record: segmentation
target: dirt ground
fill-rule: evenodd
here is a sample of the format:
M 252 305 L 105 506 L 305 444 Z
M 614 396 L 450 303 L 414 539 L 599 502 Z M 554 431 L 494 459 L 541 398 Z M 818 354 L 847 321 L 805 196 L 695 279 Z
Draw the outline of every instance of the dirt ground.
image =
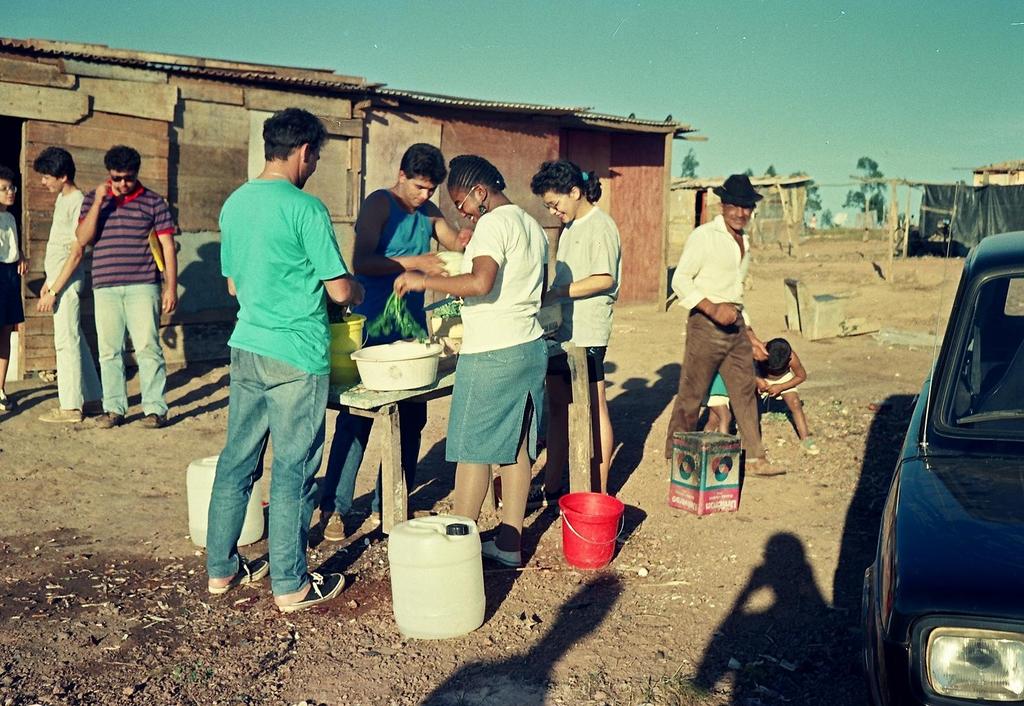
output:
M 56 400 L 56 387 L 32 380 L 12 386 L 21 409 L 0 419 L 0 547 L 4 568 L 0 594 L 0 704 L 455 704 L 499 706 L 538 704 L 863 704 L 866 698 L 859 667 L 859 598 L 863 568 L 872 560 L 879 511 L 914 396 L 930 365 L 932 332 L 943 329 L 962 262 L 923 258 L 899 263 L 890 274 L 881 242 L 806 240 L 792 257 L 771 246 L 756 250 L 747 307 L 762 338 L 785 334 L 783 278 L 795 276 L 818 292 L 840 294 L 848 316 L 864 317 L 884 330 L 882 340 L 871 335 L 811 342 L 788 335 L 810 373 L 800 390 L 821 455 L 803 455 L 789 422 L 774 415 L 763 420 L 765 442 L 783 477 L 746 479 L 739 512 L 699 518 L 667 507 L 667 465 L 660 453 L 683 350 L 683 311 L 621 306 L 609 354 L 609 403 L 618 439 L 612 486 L 627 506 L 624 539 L 610 568 L 590 573 L 570 569 L 561 556 L 561 525 L 555 508 L 534 513 L 526 523 L 526 569 L 486 571 L 487 617 L 483 627 L 466 637 L 442 642 L 403 640 L 392 618 L 385 543 L 378 534 L 340 551 L 325 542 L 310 549 L 311 565 L 345 572 L 352 583 L 340 599 L 327 606 L 284 618 L 274 609 L 267 582 L 212 598 L 205 592 L 204 558 L 188 539 L 185 470 L 190 460 L 220 452 L 227 420 L 227 367 L 176 370 L 168 379 L 172 424 L 161 430 L 143 430 L 137 405 L 125 428 L 44 425 L 35 418 Z M 448 400 L 431 401 L 418 486 L 410 497 L 413 510 L 446 511 L 454 473 L 443 457 Z M 369 454 L 360 477 L 358 508 L 366 513 L 376 452 Z M 251 557 L 266 551 L 264 541 L 244 550 Z

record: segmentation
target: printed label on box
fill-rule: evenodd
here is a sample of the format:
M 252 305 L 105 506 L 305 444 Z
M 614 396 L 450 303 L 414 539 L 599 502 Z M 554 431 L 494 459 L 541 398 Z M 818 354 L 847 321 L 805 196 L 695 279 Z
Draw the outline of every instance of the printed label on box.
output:
M 740 440 L 735 436 L 712 433 L 676 433 L 673 442 L 673 454 L 669 470 L 669 505 L 699 515 L 738 510 L 740 491 Z

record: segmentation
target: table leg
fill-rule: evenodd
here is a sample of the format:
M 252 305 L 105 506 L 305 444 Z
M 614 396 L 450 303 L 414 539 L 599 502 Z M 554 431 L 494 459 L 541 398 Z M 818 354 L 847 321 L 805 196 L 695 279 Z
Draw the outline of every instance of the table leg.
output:
M 408 511 L 407 490 L 402 466 L 400 425 L 397 405 L 392 404 L 384 407 L 377 413 L 381 424 L 381 455 L 382 489 L 381 508 L 383 533 L 388 534 L 395 525 L 408 519 Z
M 570 374 L 572 401 L 569 407 L 569 454 L 570 492 L 585 492 L 591 490 L 591 464 L 593 453 L 593 448 L 588 371 L 585 349 L 566 342 L 562 347 L 566 352 Z

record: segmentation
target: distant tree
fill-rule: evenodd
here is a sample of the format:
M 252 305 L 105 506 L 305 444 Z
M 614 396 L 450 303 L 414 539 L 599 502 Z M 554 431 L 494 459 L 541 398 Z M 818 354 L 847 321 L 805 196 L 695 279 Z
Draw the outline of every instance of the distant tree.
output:
M 765 171 L 765 176 L 777 176 L 777 174 L 776 170 L 774 166 L 770 164 Z
M 886 201 L 885 193 L 886 184 L 880 183 L 862 183 L 859 189 L 848 191 L 842 207 L 847 208 L 851 207 L 863 211 L 867 202 L 867 209 L 875 212 L 876 222 L 881 223 L 885 209 Z M 856 167 L 861 177 L 871 179 L 880 179 L 885 176 L 878 168 L 878 163 L 868 157 L 863 157 L 858 160 Z
M 692 148 L 690 148 L 686 155 L 683 158 L 681 165 L 680 177 L 687 177 L 692 178 L 697 176 L 696 170 L 699 165 L 699 163 Z
M 819 189 L 813 180 L 806 183 L 806 191 L 805 215 L 816 213 L 821 211 L 822 207 Z M 792 177 L 803 177 L 807 175 L 804 172 L 798 171 L 789 175 Z
M 754 176 L 754 172 L 753 169 L 748 167 L 743 173 L 745 175 L 749 177 L 750 177 Z
M 821 219 L 821 228 L 829 228 L 833 227 L 833 215 L 830 209 L 826 209 L 822 212 Z

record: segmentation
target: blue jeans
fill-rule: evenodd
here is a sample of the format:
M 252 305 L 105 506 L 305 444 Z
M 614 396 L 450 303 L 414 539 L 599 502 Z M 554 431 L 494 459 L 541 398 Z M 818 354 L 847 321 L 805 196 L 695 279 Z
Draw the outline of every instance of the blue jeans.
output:
M 325 437 L 325 416 L 329 376 L 309 374 L 282 361 L 232 347 L 231 358 L 229 412 L 227 441 L 218 461 L 208 514 L 207 571 L 211 578 L 232 577 L 239 571 L 240 563 L 237 547 L 249 498 L 259 474 L 261 458 L 269 437 L 273 445 L 269 514 L 269 548 L 272 591 L 276 595 L 295 593 L 309 582 L 306 558 L 309 526 L 315 503 L 316 485 L 314 479 L 321 462 Z
M 53 313 L 54 341 L 56 356 L 58 397 L 60 409 L 81 410 L 84 402 L 98 400 L 102 394 L 100 382 L 89 345 L 83 335 L 80 318 L 80 292 L 82 285 L 81 279 L 73 279 L 57 297 Z
M 334 436 L 321 489 L 320 510 L 324 513 L 336 512 L 344 516 L 351 512 L 355 489 L 356 477 L 363 458 L 373 422 L 370 418 L 360 417 L 343 411 L 338 414 Z M 398 408 L 402 456 L 401 461 L 406 483 L 407 492 L 411 492 L 414 484 L 422 430 L 426 422 L 426 402 L 399 402 Z M 380 513 L 381 478 L 379 470 L 371 508 L 372 512 Z
M 156 283 L 94 288 L 95 312 L 104 410 L 109 413 L 123 415 L 127 412 L 128 404 L 123 355 L 126 330 L 131 337 L 139 368 L 143 414 L 166 415 L 168 409 L 164 397 L 166 382 L 166 368 L 159 337 L 161 289 Z

